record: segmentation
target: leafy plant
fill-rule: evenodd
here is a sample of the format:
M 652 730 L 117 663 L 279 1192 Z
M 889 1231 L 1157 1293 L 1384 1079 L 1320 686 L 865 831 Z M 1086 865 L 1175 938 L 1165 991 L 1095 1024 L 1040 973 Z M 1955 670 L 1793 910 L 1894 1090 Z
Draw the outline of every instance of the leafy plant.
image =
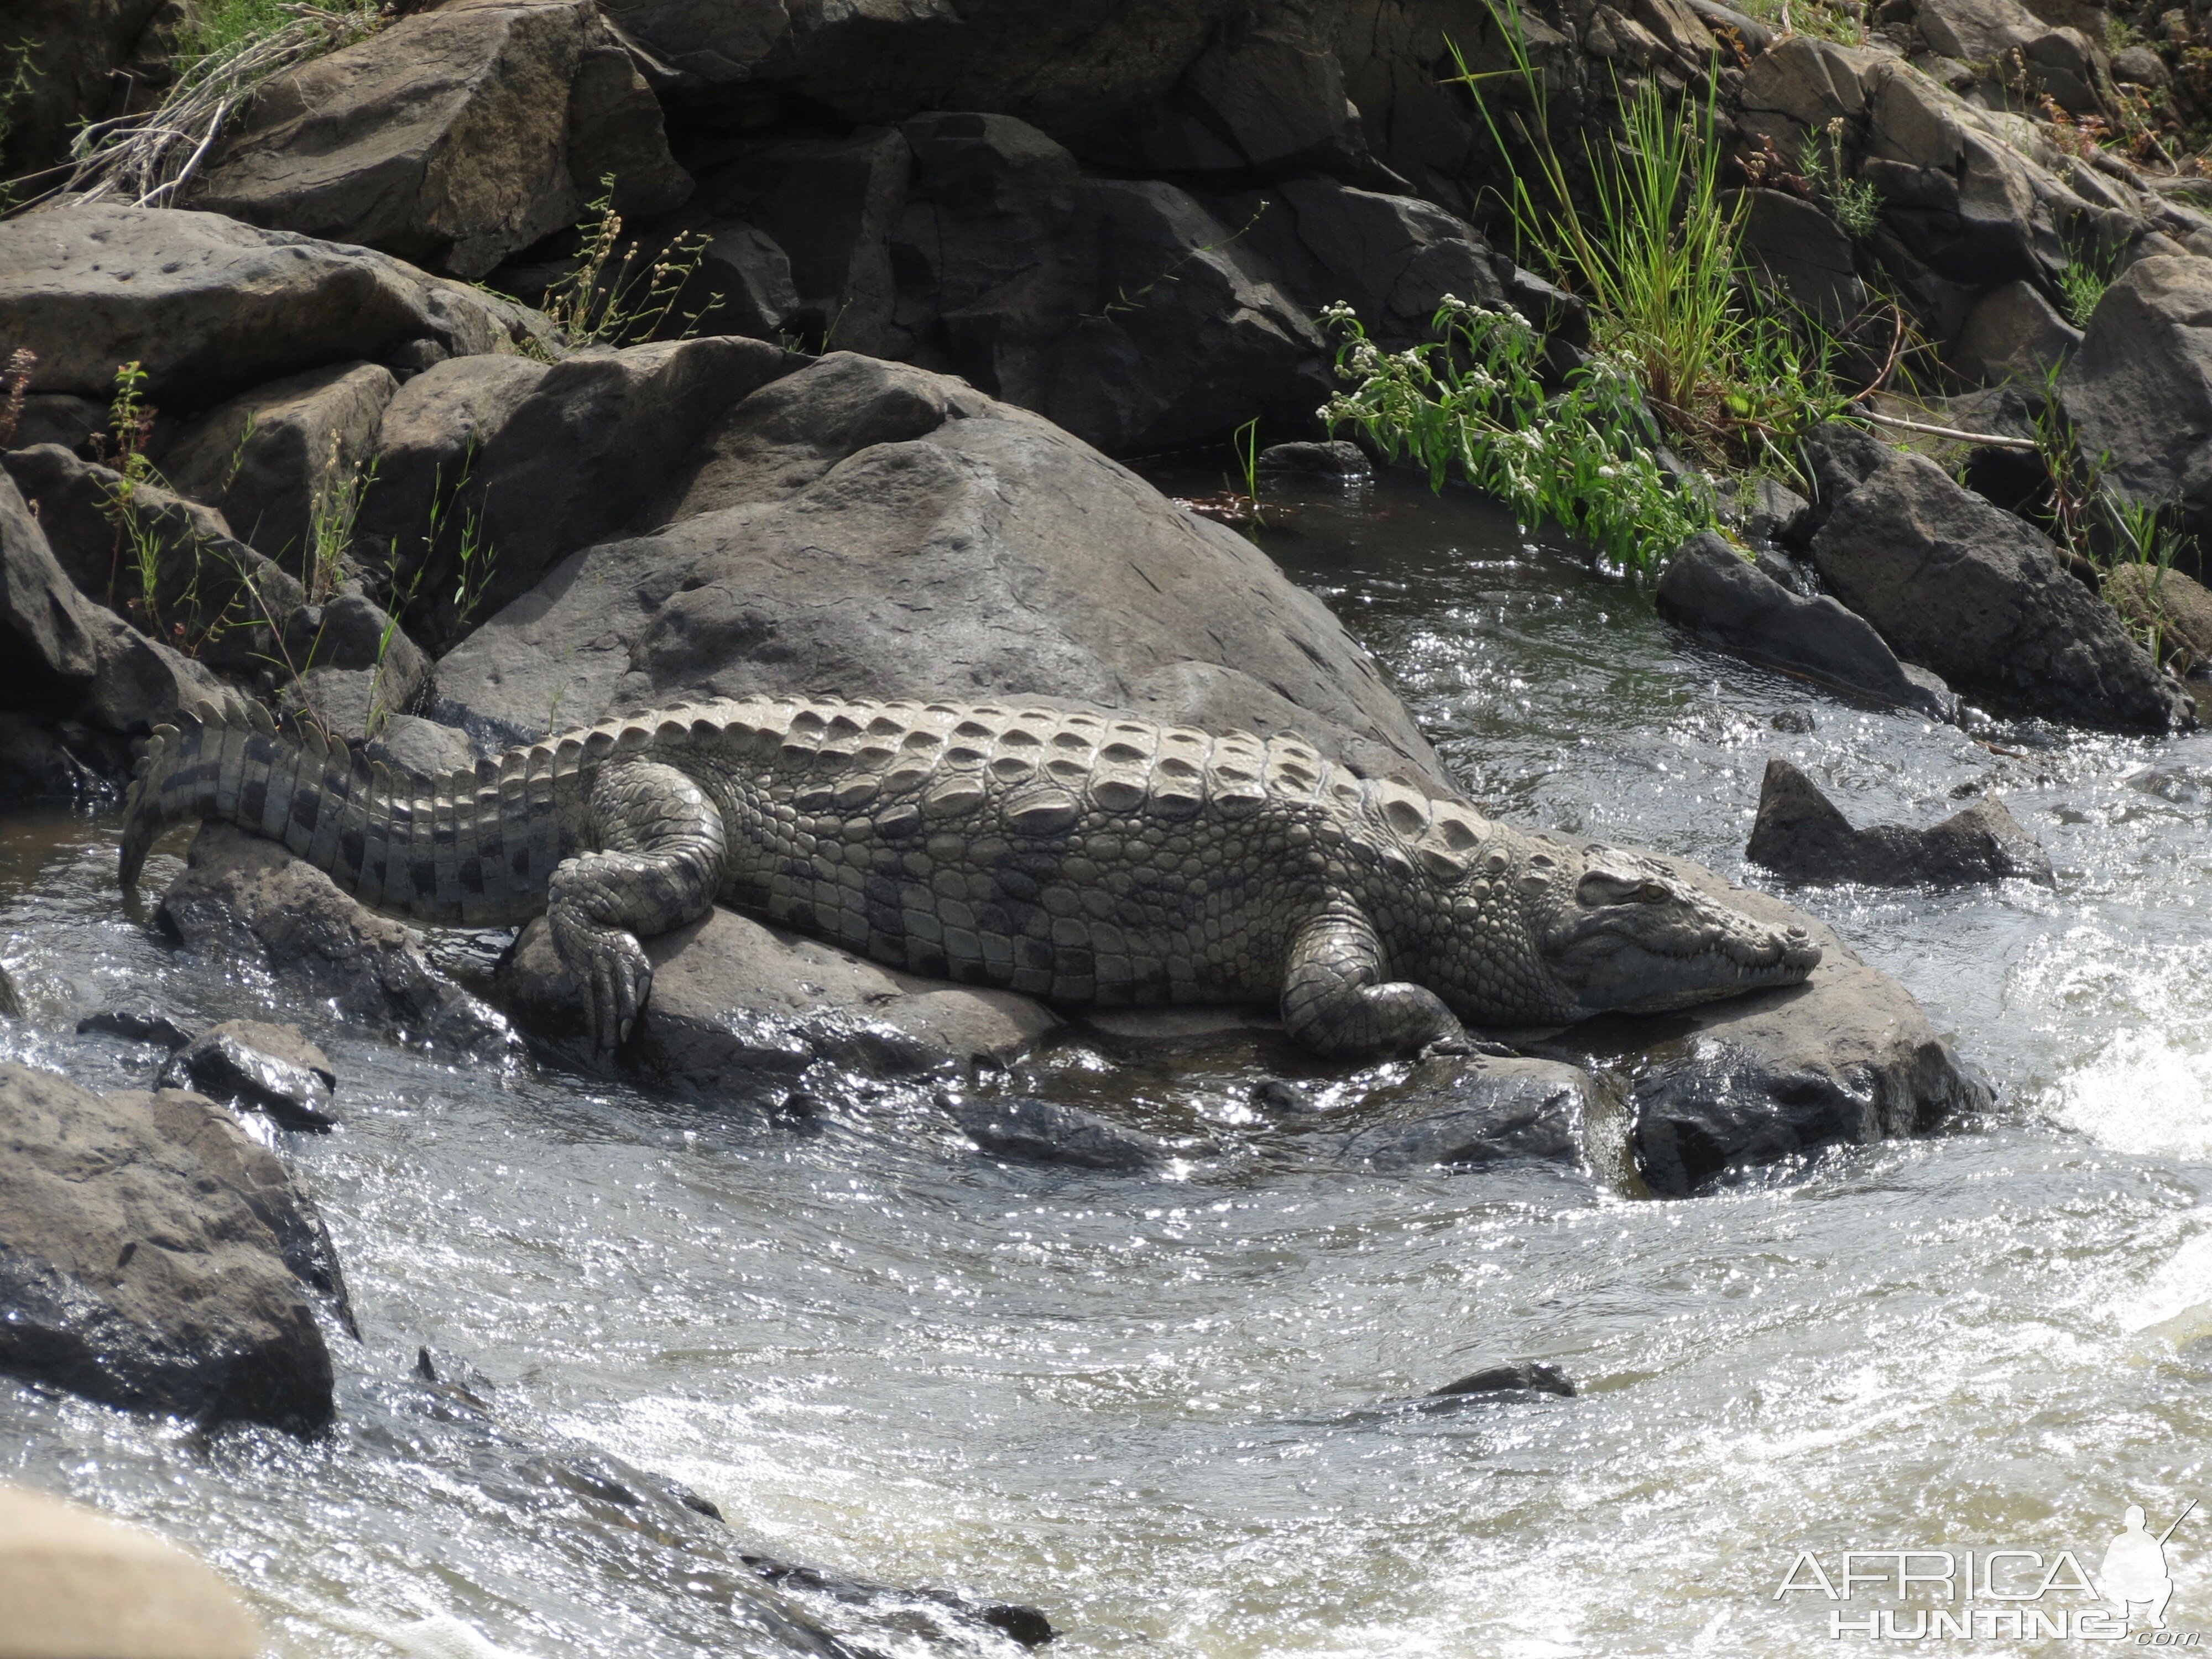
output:
M 345 557 L 351 549 L 360 510 L 377 473 L 378 461 L 373 459 L 364 469 L 343 465 L 338 436 L 333 433 L 326 466 L 311 504 L 305 570 L 308 599 L 318 603 L 331 596 L 343 580 Z
M 1232 452 L 1237 458 L 1252 522 L 1256 525 L 1261 521 L 1261 509 L 1256 484 L 1257 439 L 1259 419 L 1255 416 L 1237 428 L 1232 437 Z
M 441 468 L 434 475 L 426 551 L 435 550 L 447 526 L 458 515 L 457 574 L 453 599 L 455 631 L 464 629 L 483 603 L 496 570 L 496 551 L 484 538 L 483 528 L 486 503 L 481 497 L 471 507 L 459 505 L 472 477 L 477 436 L 471 431 L 458 478 L 450 493 L 442 489 Z
M 1824 131 L 1826 142 L 1823 144 L 1823 129 L 1808 131 L 1803 149 L 1802 164 L 1804 174 L 1826 201 L 1841 228 L 1855 240 L 1864 240 L 1879 228 L 1882 204 L 1879 191 L 1869 182 L 1848 177 L 1844 169 L 1843 143 L 1844 119 L 1839 117 L 1831 120 Z
M 1322 320 L 1340 337 L 1336 371 L 1351 384 L 1321 411 L 1331 429 L 1349 422 L 1369 433 L 1392 459 L 1408 454 L 1425 466 L 1437 489 L 1455 468 L 1468 481 L 1510 503 L 1525 523 L 1551 522 L 1585 538 L 1617 564 L 1636 571 L 1655 568 L 1689 536 L 1714 525 L 1711 504 L 1700 492 L 1681 490 L 1656 457 L 1662 437 L 1627 369 L 1601 354 L 1567 373 L 1558 396 L 1547 398 L 1540 377 L 1543 347 L 1534 330 L 1515 313 L 1487 310 L 1449 296 L 1432 320 L 1437 340 L 1387 355 L 1372 345 L 1348 306 L 1324 311 Z
M 1520 240 L 1561 285 L 1586 297 L 1597 350 L 1632 374 L 1654 415 L 1679 438 L 1717 461 L 1739 458 L 1789 467 L 1796 434 L 1848 406 L 1827 371 L 1832 344 L 1812 319 L 1751 302 L 1739 276 L 1744 198 L 1730 201 L 1721 186 L 1722 146 L 1714 130 L 1714 84 L 1678 112 L 1669 109 L 1656 77 L 1647 77 L 1620 104 L 1622 131 L 1618 142 L 1581 143 L 1589 185 L 1578 191 L 1551 139 L 1545 81 L 1528 58 L 1517 0 L 1487 0 L 1507 46 L 1511 68 L 1497 73 L 1521 82 L 1532 116 L 1494 110 L 1467 64 L 1455 41 L 1445 42 L 1494 146 L 1510 157 L 1509 131 L 1533 164 L 1508 167 L 1501 195 Z
M 624 246 L 621 240 L 623 221 L 613 205 L 615 175 L 610 172 L 600 179 L 603 194 L 587 204 L 586 219 L 578 227 L 582 244 L 577 262 L 569 273 L 545 292 L 541 309 L 556 324 L 568 345 L 622 344 L 653 338 L 686 338 L 721 296 L 710 293 L 704 305 L 687 314 L 676 308 L 704 259 L 708 239 L 702 234 L 686 233 L 649 257 L 635 240 Z
M 2083 243 L 2068 243 L 2068 264 L 2059 273 L 2057 279 L 2070 320 L 2078 327 L 2085 327 L 2113 278 L 2115 260 L 2093 240 Z

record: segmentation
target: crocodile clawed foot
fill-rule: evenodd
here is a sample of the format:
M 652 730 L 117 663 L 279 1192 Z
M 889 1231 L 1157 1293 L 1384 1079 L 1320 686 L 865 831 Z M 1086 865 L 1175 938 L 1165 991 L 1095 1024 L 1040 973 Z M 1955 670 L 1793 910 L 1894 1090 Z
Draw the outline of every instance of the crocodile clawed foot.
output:
M 1480 1056 L 1498 1058 L 1518 1058 L 1518 1052 L 1508 1045 L 1462 1033 L 1458 1036 L 1437 1039 L 1424 1046 L 1419 1052 L 1418 1059 L 1422 1061 L 1447 1058 Z
M 586 994 L 593 1048 L 602 1054 L 618 1048 L 630 1038 L 638 1016 L 650 994 L 653 968 L 636 937 L 626 931 L 600 925 L 557 909 L 549 914 L 556 951 Z

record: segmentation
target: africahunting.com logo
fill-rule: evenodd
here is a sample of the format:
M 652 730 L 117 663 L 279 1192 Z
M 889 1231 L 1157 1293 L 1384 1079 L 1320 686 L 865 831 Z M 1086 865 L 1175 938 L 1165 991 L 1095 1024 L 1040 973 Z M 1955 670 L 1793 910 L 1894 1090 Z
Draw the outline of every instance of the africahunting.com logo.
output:
M 1802 1597 L 1825 1602 L 1830 1637 L 1882 1641 L 2078 1639 L 2130 1642 L 2148 1648 L 2204 1647 L 2203 1632 L 2168 1626 L 2173 1587 L 2166 1552 L 2176 1529 L 2197 1504 L 2192 1498 L 2161 1531 L 2153 1534 L 2144 1510 L 2130 1504 L 2092 1577 L 2076 1552 L 1998 1547 L 1853 1550 L 1827 1555 L 1800 1551 L 1773 1594 L 1775 1601 L 1804 1606 Z

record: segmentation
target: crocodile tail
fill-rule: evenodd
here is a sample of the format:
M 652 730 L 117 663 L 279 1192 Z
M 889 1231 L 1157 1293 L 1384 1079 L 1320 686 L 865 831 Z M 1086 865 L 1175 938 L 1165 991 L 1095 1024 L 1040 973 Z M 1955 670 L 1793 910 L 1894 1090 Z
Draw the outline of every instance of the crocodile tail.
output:
M 357 792 L 349 786 L 366 771 L 341 742 L 309 726 L 279 724 L 263 705 L 240 698 L 220 705 L 205 703 L 155 729 L 143 762 L 126 797 L 118 876 L 125 890 L 135 888 L 151 847 L 171 826 L 195 820 L 222 820 L 281 842 L 305 856 L 312 848 L 317 817 Z

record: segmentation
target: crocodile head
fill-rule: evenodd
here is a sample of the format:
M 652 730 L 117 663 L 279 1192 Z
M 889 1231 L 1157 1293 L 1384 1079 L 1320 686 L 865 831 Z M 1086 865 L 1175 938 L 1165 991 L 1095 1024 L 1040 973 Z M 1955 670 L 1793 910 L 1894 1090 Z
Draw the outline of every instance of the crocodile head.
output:
M 1493 847 L 1468 876 L 1454 902 L 1456 935 L 1516 923 L 1522 946 L 1504 975 L 1492 963 L 1468 983 L 1444 966 L 1437 989 L 1471 1022 L 1500 1026 L 1570 1021 L 1607 1012 L 1657 1012 L 1804 981 L 1822 956 L 1802 927 L 1761 922 L 1685 880 L 1657 860 L 1598 845 L 1575 847 L 1543 836 L 1528 839 L 1510 853 Z M 1452 981 L 1473 994 L 1451 995 Z

